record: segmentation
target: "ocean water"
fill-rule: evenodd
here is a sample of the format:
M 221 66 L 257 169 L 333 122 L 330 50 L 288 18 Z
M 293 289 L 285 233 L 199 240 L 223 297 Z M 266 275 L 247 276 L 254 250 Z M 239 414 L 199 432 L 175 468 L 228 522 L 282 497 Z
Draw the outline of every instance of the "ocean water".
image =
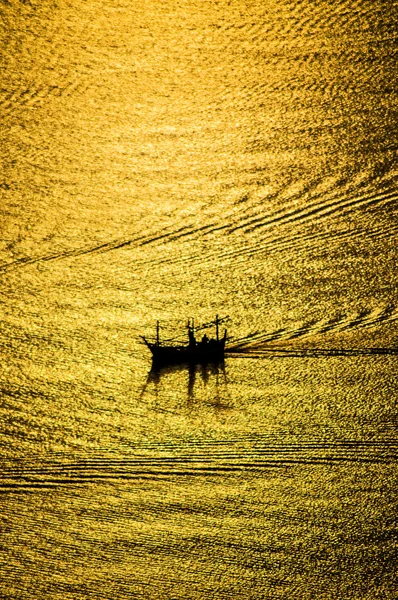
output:
M 0 7 L 2 42 L 0 216 L 0 414 L 0 597 L 9 599 L 176 599 L 391 600 L 397 596 L 397 411 L 398 309 L 396 275 L 398 220 L 396 2 L 200 0 L 93 0 L 27 1 L 7 0 Z M 227 318 L 228 345 L 224 364 L 154 370 L 141 336 L 151 336 L 159 319 L 162 339 L 185 335 L 186 321 L 209 322 L 218 314 Z

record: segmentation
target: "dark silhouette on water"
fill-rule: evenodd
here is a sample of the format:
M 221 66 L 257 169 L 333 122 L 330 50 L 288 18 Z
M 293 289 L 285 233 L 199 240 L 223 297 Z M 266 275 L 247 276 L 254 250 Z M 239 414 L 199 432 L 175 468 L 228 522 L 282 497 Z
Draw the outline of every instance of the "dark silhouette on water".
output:
M 181 371 L 188 373 L 187 386 L 187 401 L 190 403 L 195 400 L 195 387 L 198 374 L 201 377 L 203 384 L 206 387 L 210 379 L 214 377 L 216 390 L 213 406 L 222 408 L 224 406 L 220 399 L 219 392 L 219 388 L 226 387 L 227 383 L 225 364 L 222 359 L 213 362 L 189 363 L 183 363 L 163 364 L 153 363 L 148 373 L 146 382 L 143 386 L 139 398 L 142 399 L 147 391 L 149 385 L 155 390 L 156 399 L 161 385 L 162 377 Z M 170 412 L 165 409 L 161 411 Z
M 291 348 L 273 347 L 249 346 L 245 348 L 239 347 L 229 347 L 226 354 L 230 357 L 253 358 L 273 358 L 290 357 L 313 358 L 322 357 L 345 356 L 343 357 L 356 356 L 387 355 L 398 355 L 398 348 L 394 347 L 378 348 L 322 348 Z
M 219 335 L 219 325 L 227 318 L 219 319 L 217 314 L 215 321 L 203 325 L 196 329 L 206 328 L 215 325 L 216 329 L 216 338 L 209 338 L 205 333 L 201 340 L 197 341 L 195 335 L 194 319 L 189 319 L 187 324 L 188 334 L 188 344 L 169 344 L 160 342 L 159 327 L 159 322 L 157 322 L 156 331 L 156 340 L 152 342 L 143 337 L 144 342 L 150 350 L 152 354 L 154 364 L 161 365 L 184 363 L 191 364 L 195 364 L 215 362 L 223 360 L 224 356 L 227 333 L 226 328 L 221 339 Z

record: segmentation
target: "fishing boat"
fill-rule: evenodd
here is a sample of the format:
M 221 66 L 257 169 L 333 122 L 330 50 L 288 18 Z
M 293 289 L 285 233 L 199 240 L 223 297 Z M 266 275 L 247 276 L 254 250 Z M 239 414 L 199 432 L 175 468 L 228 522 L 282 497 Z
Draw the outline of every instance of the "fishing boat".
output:
M 224 356 L 227 333 L 226 328 L 221 338 L 219 334 L 219 325 L 228 318 L 219 319 L 218 314 L 215 320 L 209 323 L 203 324 L 195 329 L 194 320 L 189 318 L 187 326 L 188 334 L 188 344 L 182 344 L 173 343 L 173 340 L 167 340 L 163 343 L 160 339 L 160 326 L 158 320 L 156 326 L 156 337 L 155 341 L 148 341 L 144 336 L 142 339 L 151 352 L 154 364 L 159 365 L 186 363 L 195 364 L 217 362 L 223 360 Z M 202 337 L 198 342 L 194 333 L 212 326 L 215 326 L 215 338 L 209 338 L 206 333 Z

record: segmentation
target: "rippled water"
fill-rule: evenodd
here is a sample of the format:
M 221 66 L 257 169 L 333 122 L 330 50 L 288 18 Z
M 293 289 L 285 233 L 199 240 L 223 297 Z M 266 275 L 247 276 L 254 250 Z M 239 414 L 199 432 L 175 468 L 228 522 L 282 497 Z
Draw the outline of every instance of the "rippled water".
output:
M 58 3 L 10 0 L 1 4 L 2 41 L 0 302 L 1 372 L 0 486 L 1 556 L 0 595 L 5 598 L 222 598 L 368 600 L 395 598 L 397 447 L 396 375 L 398 344 L 396 284 L 397 182 L 396 146 L 396 2 L 153 1 L 64 0 Z M 154 322 L 160 319 L 164 339 L 183 331 L 188 316 L 207 323 L 217 313 L 228 317 L 228 350 L 224 365 L 154 369 L 139 335 L 153 335 Z

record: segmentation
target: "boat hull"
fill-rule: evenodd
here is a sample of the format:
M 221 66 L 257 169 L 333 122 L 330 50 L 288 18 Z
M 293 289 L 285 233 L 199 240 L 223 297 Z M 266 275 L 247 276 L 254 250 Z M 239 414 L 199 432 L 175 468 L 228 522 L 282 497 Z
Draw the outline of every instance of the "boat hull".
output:
M 218 341 L 213 341 L 209 343 L 204 347 L 198 345 L 194 347 L 184 346 L 163 346 L 146 342 L 152 354 L 153 362 L 157 365 L 162 365 L 184 363 L 196 364 L 222 361 L 224 359 L 225 339 Z

